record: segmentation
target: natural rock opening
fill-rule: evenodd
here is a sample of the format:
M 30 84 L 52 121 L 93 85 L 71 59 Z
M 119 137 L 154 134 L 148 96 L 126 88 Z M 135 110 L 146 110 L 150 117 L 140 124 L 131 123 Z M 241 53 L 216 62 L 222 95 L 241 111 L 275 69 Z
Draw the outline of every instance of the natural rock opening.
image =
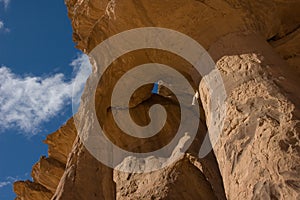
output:
M 163 87 L 159 95 L 152 93 L 153 85 L 147 85 L 139 89 L 132 97 L 128 108 L 133 119 L 139 124 L 147 124 L 149 119 L 147 113 L 150 106 L 154 103 L 160 103 L 166 106 L 171 120 L 166 125 L 163 133 L 149 141 L 132 138 L 128 141 L 116 127 L 111 116 L 110 95 L 117 80 L 128 70 L 135 66 L 150 62 L 162 62 L 180 71 L 200 94 L 202 100 L 200 128 L 196 137 L 187 154 L 179 161 L 168 167 L 158 171 L 145 174 L 131 174 L 114 171 L 97 161 L 84 147 L 77 137 L 72 119 L 58 131 L 47 138 L 46 142 L 49 146 L 49 157 L 67 165 L 54 195 L 54 181 L 47 183 L 43 180 L 50 175 L 43 170 L 49 166 L 56 170 L 57 165 L 49 159 L 43 159 L 34 168 L 35 177 L 35 182 L 19 182 L 15 184 L 15 190 L 20 199 L 54 199 L 58 200 L 73 199 L 137 199 L 173 199 L 186 197 L 192 199 L 299 199 L 299 193 L 299 151 L 299 119 L 300 115 L 299 85 L 299 0 L 278 1 L 222 0 L 210 1 L 180 0 L 168 1 L 154 0 L 150 1 L 144 0 L 113 1 L 105 0 L 66 0 L 74 32 L 73 38 L 78 48 L 87 53 L 108 37 L 129 29 L 149 26 L 169 28 L 187 34 L 201 44 L 209 51 L 222 75 L 228 97 L 227 101 L 228 107 L 224 128 L 213 152 L 203 159 L 198 159 L 198 153 L 206 128 L 206 118 L 212 112 L 207 105 L 210 97 L 200 77 L 186 61 L 177 56 L 167 52 L 154 50 L 132 52 L 119 58 L 106 73 L 98 87 L 96 103 L 97 114 L 107 118 L 98 118 L 110 138 L 115 144 L 134 151 L 143 151 L 140 147 L 147 151 L 165 144 L 172 135 L 171 132 L 176 129 L 178 105 L 168 90 Z M 53 175 L 62 174 L 59 169 Z
M 131 137 L 121 131 L 115 123 L 112 114 L 112 109 L 117 109 L 110 107 L 111 100 L 110 97 L 115 84 L 123 74 L 133 67 L 146 63 L 163 63 L 167 65 L 172 65 L 177 70 L 184 75 L 197 92 L 201 77 L 189 63 L 180 57 L 169 52 L 153 50 L 143 50 L 131 52 L 117 59 L 104 74 L 99 83 L 96 95 L 96 107 L 99 121 L 108 135 L 109 139 L 119 146 L 129 151 L 138 153 L 151 151 L 161 148 L 169 142 L 177 131 L 180 120 L 180 107 L 174 94 L 168 89 L 161 85 L 157 85 L 158 94 L 153 94 L 153 84 L 147 85 L 140 88 L 132 95 L 129 108 L 119 108 L 119 112 L 129 109 L 131 116 L 136 123 L 140 125 L 145 125 L 149 123 L 149 116 L 148 112 L 150 107 L 154 104 L 161 104 L 166 108 L 168 115 L 167 121 L 160 133 L 150 138 L 143 139 Z M 198 132 L 195 139 L 189 149 L 187 159 L 190 166 L 196 167 L 205 179 L 196 184 L 204 184 L 211 188 L 218 199 L 225 199 L 225 195 L 222 178 L 213 151 L 203 159 L 198 159 L 198 153 L 207 130 L 205 114 L 200 99 L 199 99 L 201 115 Z M 129 174 L 121 172 L 114 172 L 115 179 L 117 186 L 117 190 L 122 187 L 123 182 L 127 181 L 136 186 L 134 191 L 130 191 L 130 195 L 125 198 L 119 193 L 121 199 L 132 198 L 131 196 L 137 196 L 142 195 L 135 191 L 145 190 L 143 193 L 147 193 L 146 189 L 141 189 L 146 185 L 135 183 L 143 175 L 135 174 Z M 148 173 L 147 177 L 155 176 L 161 174 L 167 173 L 166 168 L 156 172 Z M 173 184 L 182 186 L 179 180 L 174 180 Z M 190 105 L 192 108 L 193 96 L 190 96 Z M 188 191 L 191 187 L 187 185 L 184 188 Z M 141 79 L 144 77 L 131 77 Z M 165 185 L 161 185 L 160 188 L 166 187 Z M 149 193 L 154 189 L 149 188 Z M 147 181 L 151 182 L 154 181 L 150 179 Z M 120 165 L 122 165 L 122 160 L 120 160 Z M 130 80 L 127 82 L 130 84 Z M 102 98 L 104 96 L 107 98 Z

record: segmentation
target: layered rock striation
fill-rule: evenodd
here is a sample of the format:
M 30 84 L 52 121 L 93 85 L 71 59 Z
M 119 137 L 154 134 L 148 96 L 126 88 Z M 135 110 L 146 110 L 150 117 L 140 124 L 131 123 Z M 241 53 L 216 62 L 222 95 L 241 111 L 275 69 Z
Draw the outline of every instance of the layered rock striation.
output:
M 48 153 L 49 157 L 42 156 L 39 161 L 33 166 L 31 175 L 33 179 L 33 182 L 29 181 L 19 181 L 14 183 L 14 190 L 17 195 L 16 199 L 21 200 L 25 199 L 36 200 L 38 199 L 41 200 L 51 199 L 54 194 L 62 176 L 64 172 L 69 155 L 72 149 L 73 144 L 77 134 L 73 119 L 71 118 L 65 125 L 55 132 L 47 136 L 46 140 L 44 141 L 48 146 Z
M 184 33 L 200 43 L 210 54 L 214 60 L 223 80 L 227 95 L 226 103 L 227 107 L 224 125 L 213 151 L 204 158 L 198 158 L 199 149 L 206 133 L 210 117 L 214 111 L 210 109 L 211 93 L 200 75 L 194 73 L 193 68 L 187 61 L 169 52 L 151 49 L 134 51 L 120 57 L 107 70 L 97 87 L 95 105 L 99 121 L 105 131 L 108 138 L 120 147 L 136 152 L 148 151 L 159 148 L 170 140 L 178 128 L 180 107 L 175 97 L 166 90 L 159 94 L 151 94 L 152 85 L 144 86 L 135 92 L 127 109 L 136 123 L 142 125 L 149 123 L 148 109 L 154 104 L 162 104 L 168 112 L 168 120 L 159 135 L 149 139 L 138 139 L 124 135 L 113 120 L 110 96 L 115 84 L 125 72 L 140 64 L 159 62 L 173 67 L 185 76 L 195 90 L 199 89 L 201 102 L 200 109 L 201 113 L 198 133 L 190 148 L 180 159 L 165 168 L 150 173 L 127 173 L 111 169 L 94 158 L 76 135 L 76 129 L 72 119 L 58 131 L 48 136 L 45 142 L 49 145 L 49 158 L 43 157 L 32 169 L 33 182 L 28 181 L 15 183 L 14 188 L 18 199 L 39 200 L 147 199 L 300 199 L 300 121 L 299 70 L 300 34 L 299 30 L 300 18 L 300 2 L 296 0 L 272 0 L 268 1 L 236 0 L 185 0 L 160 1 L 134 0 L 123 1 L 117 0 L 65 0 L 73 28 L 73 39 L 77 44 L 77 48 L 88 54 L 100 43 L 111 36 L 126 30 L 143 27 L 164 27 Z M 120 166 L 130 163 L 129 157 Z M 87 120 L 85 126 L 93 128 Z M 87 81 L 86 90 L 90 87 Z M 213 76 L 209 73 L 206 78 Z M 82 101 L 87 101 L 84 96 Z

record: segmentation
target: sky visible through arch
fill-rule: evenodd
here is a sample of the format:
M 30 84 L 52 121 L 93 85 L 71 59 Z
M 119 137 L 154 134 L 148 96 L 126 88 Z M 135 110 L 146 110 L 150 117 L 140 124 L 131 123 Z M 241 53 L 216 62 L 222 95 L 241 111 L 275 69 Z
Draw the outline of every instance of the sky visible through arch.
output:
M 74 82 L 82 87 L 75 91 L 75 96 L 80 97 L 81 90 L 90 71 L 90 65 L 87 57 L 73 47 L 76 45 L 72 42 L 72 31 L 66 8 L 63 1 L 49 0 L 42 1 L 36 0 L 19 1 L 15 0 L 0 0 L 0 200 L 7 200 L 14 199 L 15 195 L 12 190 L 12 183 L 17 180 L 31 179 L 30 175 L 32 166 L 37 162 L 42 155 L 47 155 L 47 146 L 42 142 L 48 134 L 56 130 L 72 116 L 72 106 L 71 101 Z

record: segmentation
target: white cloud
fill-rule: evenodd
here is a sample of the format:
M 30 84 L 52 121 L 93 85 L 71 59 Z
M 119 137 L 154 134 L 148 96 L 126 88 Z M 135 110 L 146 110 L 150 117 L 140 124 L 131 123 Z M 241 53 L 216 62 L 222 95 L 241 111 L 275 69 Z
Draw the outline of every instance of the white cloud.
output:
M 7 181 L 3 181 L 5 182 L 0 182 L 0 188 L 2 188 L 8 185 L 11 185 L 11 182 Z
M 4 21 L 0 19 L 0 31 L 10 32 L 9 31 L 11 30 L 7 28 L 6 29 Z M 4 3 L 3 4 L 3 5 L 6 10 L 10 2 L 10 0 L 0 0 L 0 4 Z
M 5 27 L 5 23 L 0 19 L 0 31 L 8 32 L 11 30 Z
M 73 111 L 77 113 L 77 109 L 79 106 L 81 98 L 81 95 L 84 89 L 84 86 L 87 78 L 90 74 L 91 72 L 91 67 L 88 56 L 79 56 L 78 58 L 72 61 L 71 65 L 74 69 L 74 71 L 76 74 L 76 75 L 72 82 L 73 82 L 73 91 L 72 95 L 73 107 Z
M 25 174 L 21 176 L 17 176 L 13 177 L 11 176 L 7 176 L 4 180 L 0 181 L 0 189 L 7 186 L 11 185 L 15 182 L 19 180 L 27 179 L 29 174 L 30 173 L 25 173 Z
M 21 178 L 18 176 L 15 177 L 9 176 L 5 178 L 7 179 L 6 180 L 11 183 L 15 182 L 22 179 L 23 178 Z M 26 173 L 25 176 L 27 176 Z
M 10 0 L 0 0 L 0 3 L 3 3 L 4 7 L 7 8 L 10 2 Z
M 75 77 L 70 81 L 65 81 L 65 76 L 60 73 L 44 78 L 31 76 L 21 77 L 13 73 L 8 67 L 0 67 L 0 132 L 9 129 L 17 129 L 23 131 L 28 135 L 32 135 L 38 133 L 42 123 L 51 120 L 54 116 L 58 115 L 65 106 L 71 103 L 73 86 L 76 83 L 79 89 L 74 90 L 74 96 L 80 99 L 82 89 L 85 83 L 87 77 L 91 72 L 89 61 L 87 55 L 81 55 L 70 64 L 74 67 Z M 75 99 L 78 103 L 81 100 Z
M 0 20 L 0 31 L 3 27 L 4 29 L 4 22 Z

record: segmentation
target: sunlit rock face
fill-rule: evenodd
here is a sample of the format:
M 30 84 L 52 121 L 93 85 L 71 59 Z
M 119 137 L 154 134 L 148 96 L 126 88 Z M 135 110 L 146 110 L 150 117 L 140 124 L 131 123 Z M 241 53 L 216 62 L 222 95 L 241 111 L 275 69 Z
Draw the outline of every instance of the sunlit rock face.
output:
M 144 27 L 160 27 L 172 29 L 188 35 L 202 45 L 209 53 L 215 62 L 220 73 L 227 93 L 226 106 L 226 115 L 219 139 L 210 154 L 203 159 L 198 158 L 198 153 L 206 132 L 213 110 L 209 107 L 212 97 L 208 87 L 199 74 L 195 73 L 193 66 L 184 59 L 172 53 L 160 50 L 150 49 L 134 51 L 120 57 L 110 66 L 98 84 L 95 99 L 95 107 L 99 121 L 109 139 L 122 148 L 135 152 L 149 151 L 160 148 L 168 143 L 177 131 L 180 121 L 180 107 L 176 97 L 167 89 L 161 86 L 159 94 L 152 94 L 153 85 L 146 85 L 138 89 L 132 96 L 128 109 L 132 118 L 138 125 L 147 125 L 150 121 L 148 114 L 149 108 L 154 104 L 162 104 L 166 109 L 168 117 L 165 125 L 159 134 L 146 140 L 127 136 L 119 129 L 114 120 L 111 105 L 111 95 L 115 85 L 125 72 L 139 65 L 147 63 L 161 63 L 172 67 L 184 75 L 194 89 L 200 91 L 200 119 L 198 132 L 191 146 L 180 158 L 164 168 L 149 173 L 128 173 L 111 169 L 94 158 L 76 135 L 76 129 L 72 119 L 56 132 L 48 136 L 45 141 L 49 146 L 49 158 L 43 157 L 32 169 L 33 182 L 18 182 L 13 186 L 19 200 L 44 200 L 144 199 L 300 199 L 300 121 L 299 70 L 300 34 L 299 30 L 300 18 L 300 2 L 296 0 L 281 1 L 227 0 L 206 1 L 194 0 L 150 0 L 129 0 L 125 1 L 115 0 L 65 0 L 73 29 L 73 38 L 79 49 L 89 54 L 95 47 L 109 37 L 129 29 Z M 117 167 L 123 169 L 129 166 L 136 158 L 128 157 Z M 153 166 L 161 165 L 159 161 L 149 159 Z M 78 115 L 88 108 L 89 104 L 85 104 L 79 111 Z M 88 121 L 85 128 L 92 128 Z M 82 101 L 88 101 L 84 95 Z M 88 81 L 86 91 L 90 86 Z M 209 73 L 206 78 L 213 76 Z
M 48 154 L 49 157 L 42 156 L 39 161 L 33 166 L 31 175 L 33 178 L 33 182 L 29 181 L 24 182 L 22 181 L 16 182 L 14 185 L 14 192 L 18 195 L 17 199 L 33 199 L 31 200 L 40 199 L 42 200 L 47 199 L 51 199 L 55 192 L 61 178 L 64 172 L 68 157 L 72 149 L 73 144 L 76 137 L 76 131 L 72 117 L 68 122 L 55 132 L 47 136 L 46 140 L 44 142 L 49 145 Z

